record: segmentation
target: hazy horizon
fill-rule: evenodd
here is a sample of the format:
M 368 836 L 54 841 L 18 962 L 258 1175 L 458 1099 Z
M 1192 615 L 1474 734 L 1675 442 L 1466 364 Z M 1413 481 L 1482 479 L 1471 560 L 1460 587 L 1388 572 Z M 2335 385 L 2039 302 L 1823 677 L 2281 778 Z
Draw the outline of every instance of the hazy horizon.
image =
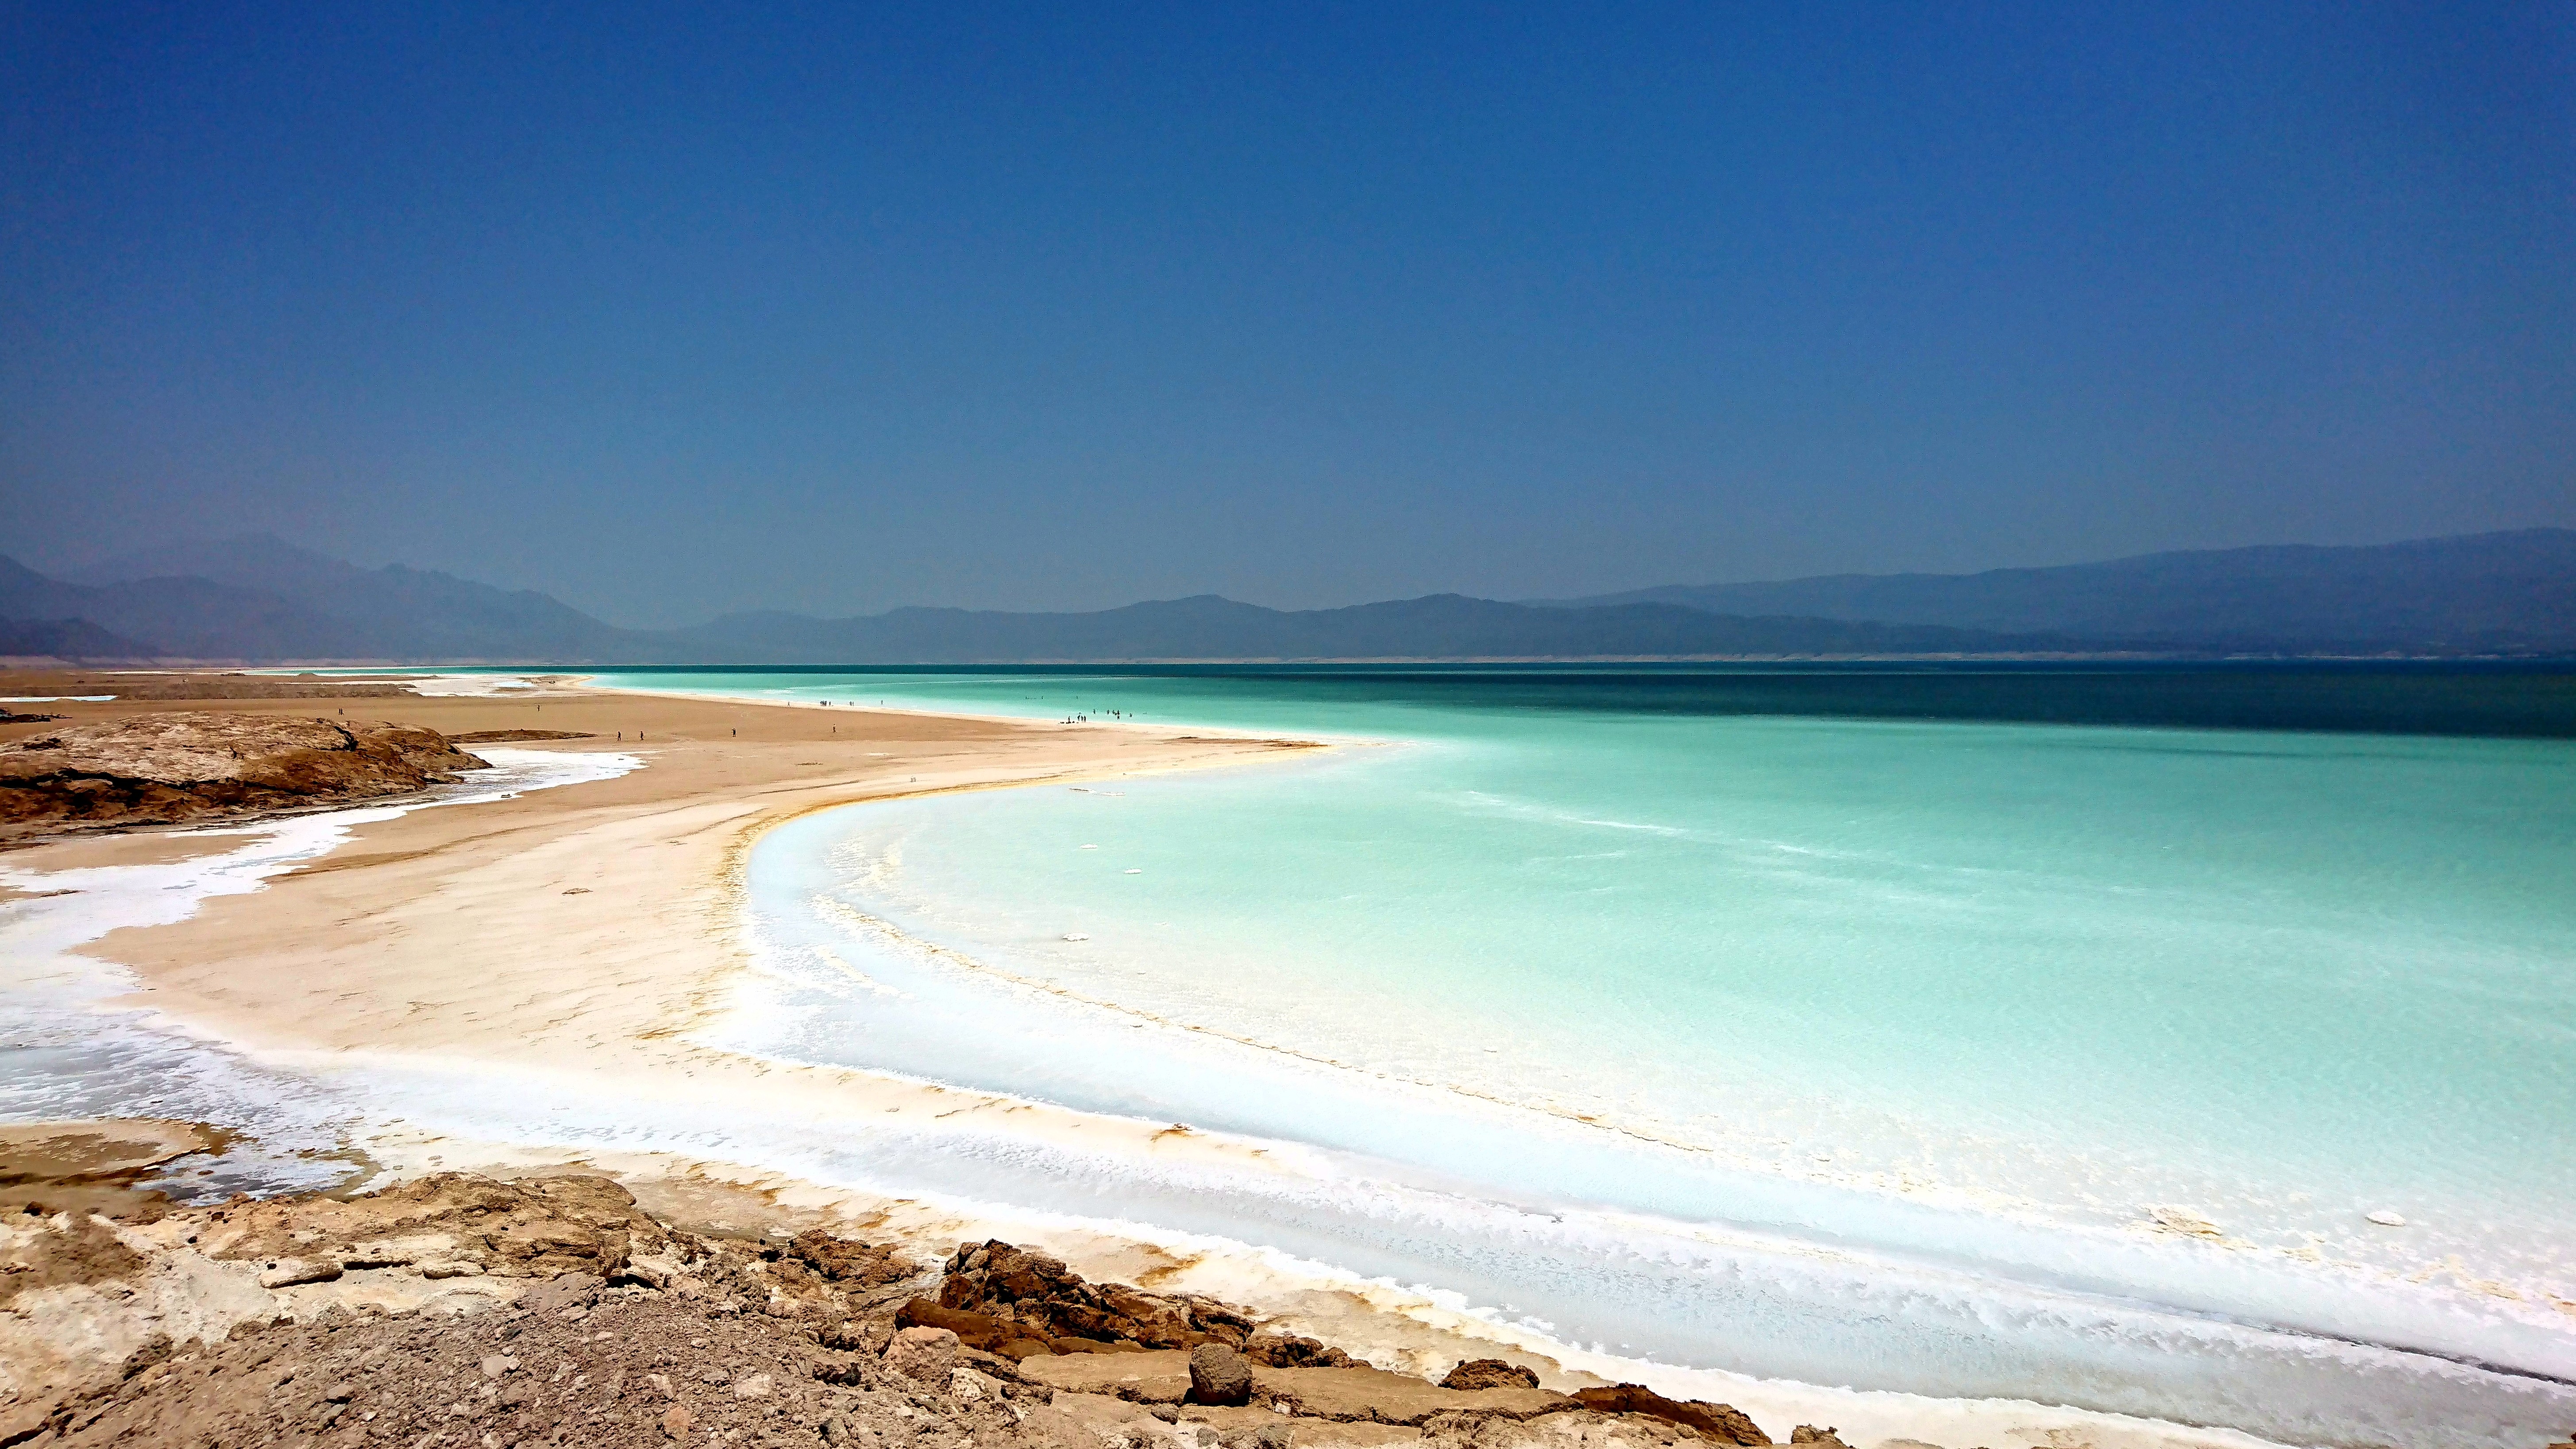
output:
M 167 541 L 263 530 L 368 567 L 395 562 L 524 589 L 642 628 L 764 607 L 838 617 L 907 604 L 1064 611 L 1207 593 L 1288 609 L 1451 592 L 1510 600 L 1839 573 L 1962 572 L 2289 541 L 2348 545 L 2576 522 L 2576 22 L 2564 8 L 2204 6 L 2141 13 L 2004 7 L 1961 20 L 1890 7 L 1814 16 L 1713 16 L 1686 8 L 1055 14 L 1014 9 L 717 15 L 678 9 L 338 13 L 326 25 L 253 7 L 1 12 L 0 527 L 29 566 L 59 569 Z
M 630 629 L 669 628 L 672 624 L 642 625 L 585 607 L 542 583 L 503 584 L 460 568 L 438 568 L 404 559 L 389 559 L 377 564 L 343 558 L 295 540 L 262 531 L 204 539 L 173 539 L 160 546 L 211 545 L 272 539 L 289 547 L 374 571 L 394 566 L 447 574 L 467 582 L 534 591 L 551 596 L 613 626 Z M 1711 586 L 1750 585 L 1844 578 L 1889 578 L 1907 576 L 1942 578 L 1964 577 L 1978 573 L 2035 570 L 2115 562 L 2154 555 L 2131 554 L 2099 559 L 2075 559 L 2033 564 L 1997 564 L 1985 569 L 1946 571 L 1893 571 L 1886 573 L 1841 572 L 1829 574 L 1789 575 L 1765 578 L 1667 580 L 1600 592 L 1606 597 L 1670 586 Z M 1354 598 L 1304 604 L 1277 604 L 1258 599 L 1245 599 L 1211 588 L 1189 592 L 1119 600 L 1072 610 L 995 610 L 1001 612 L 1090 612 L 1112 610 L 1142 604 L 1168 603 L 1211 597 L 1273 609 L 1288 610 L 1333 609 L 1421 599 L 1435 595 L 1465 594 L 1459 590 L 1437 590 L 1403 599 Z M 128 557 L 157 551 L 155 547 L 143 547 L 65 560 L 48 568 L 30 558 L 0 552 L 4 556 L 48 576 L 75 580 Z M 857 617 L 907 608 L 958 608 L 983 611 L 992 607 L 973 603 L 929 604 L 903 600 L 880 608 L 813 617 Z M 1530 596 L 1512 598 L 1468 594 L 1464 596 L 1519 603 L 1585 602 L 1590 596 L 1577 596 L 1564 600 Z M 2317 545 L 2298 540 L 2282 540 L 2234 547 L 2343 547 L 2339 545 Z M 754 604 L 734 613 L 795 612 L 786 609 Z M 154 575 L 110 569 L 119 579 Z M 2395 539 L 2386 543 L 2439 542 L 2443 539 Z M 677 620 L 679 627 L 722 616 Z M 84 581 L 108 582 L 107 573 Z M 2169 552 L 2190 553 L 2204 550 L 2177 550 Z

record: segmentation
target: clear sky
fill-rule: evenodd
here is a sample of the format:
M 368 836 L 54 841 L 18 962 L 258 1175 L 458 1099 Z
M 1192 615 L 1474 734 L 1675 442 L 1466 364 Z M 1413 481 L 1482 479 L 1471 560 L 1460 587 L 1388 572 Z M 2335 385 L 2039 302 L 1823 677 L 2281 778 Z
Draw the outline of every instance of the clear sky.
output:
M 366 564 L 399 561 L 552 592 L 623 624 L 663 624 L 751 606 L 845 613 L 909 602 L 1081 608 L 1207 591 L 1292 607 L 1451 591 L 1512 598 L 1845 570 L 1968 569 L 2259 541 L 2363 542 L 2576 520 L 2576 3 L 2479 4 L 1467 5 L 228 5 L 0 4 L 0 552 L 63 567 L 149 541 L 265 529 Z

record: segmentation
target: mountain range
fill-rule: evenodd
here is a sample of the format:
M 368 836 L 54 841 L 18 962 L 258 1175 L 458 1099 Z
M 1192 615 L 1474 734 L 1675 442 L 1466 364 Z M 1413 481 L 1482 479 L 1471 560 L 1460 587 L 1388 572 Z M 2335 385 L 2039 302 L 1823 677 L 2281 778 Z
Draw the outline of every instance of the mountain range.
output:
M 1662 587 L 1586 598 L 1512 603 L 1447 594 L 1332 609 L 1279 611 L 1208 595 L 1091 612 L 1023 613 L 918 607 L 833 620 L 785 613 L 741 613 L 679 630 L 625 630 L 537 591 L 511 591 L 401 564 L 369 570 L 261 535 L 151 549 L 50 577 L 0 557 L 0 655 L 242 662 L 749 663 L 970 663 L 1254 659 L 1418 659 L 2070 653 L 2535 655 L 2576 653 L 2576 530 L 2533 529 L 2368 547 L 2280 546 L 2155 554 L 2100 563 L 1955 575 L 1840 575 L 1771 582 Z
M 2083 637 L 2164 641 L 2198 648 L 2243 649 L 2344 645 L 2456 652 L 2563 651 L 2576 637 L 2576 530 L 2541 528 L 2365 547 L 2271 546 L 2159 553 L 2079 565 L 1994 570 L 1971 574 L 1833 575 L 1769 582 L 1662 587 L 1559 601 L 1557 606 L 1582 608 L 1661 601 L 1721 613 L 1880 621 L 1998 632 L 2051 632 Z

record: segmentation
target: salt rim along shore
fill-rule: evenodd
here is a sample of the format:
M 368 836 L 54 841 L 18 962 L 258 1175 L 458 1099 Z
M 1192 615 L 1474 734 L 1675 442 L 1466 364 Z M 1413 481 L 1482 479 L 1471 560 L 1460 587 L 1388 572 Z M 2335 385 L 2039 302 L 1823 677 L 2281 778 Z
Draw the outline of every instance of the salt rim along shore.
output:
M 538 728 L 590 737 L 517 746 L 530 756 L 617 756 L 640 767 L 442 809 L 396 806 L 302 818 L 298 829 L 327 828 L 234 894 L 207 893 L 187 919 L 122 927 L 76 947 L 123 985 L 96 1005 L 293 1079 L 447 1081 L 539 1094 L 615 1092 L 637 1117 L 722 1114 L 729 1104 L 841 1133 L 917 1122 L 1172 1163 L 1201 1159 L 1262 1171 L 1265 1149 L 1202 1134 L 864 1072 L 791 1066 L 706 1046 L 695 1035 L 722 1018 L 745 967 L 740 876 L 751 842 L 773 825 L 819 809 L 902 796 L 1254 764 L 1306 744 L 1137 725 L 1068 725 L 610 691 L 553 676 L 514 690 L 475 675 L 413 697 L 364 699 L 365 713 L 456 733 Z M 1766 1424 L 1838 1423 L 1851 1443 L 2253 1445 L 2246 1436 L 2031 1405 L 1832 1390 L 1621 1362 L 1476 1314 L 1468 1304 L 1226 1242 L 961 1203 L 860 1193 L 794 1175 L 795 1163 L 736 1161 L 637 1131 L 626 1143 L 495 1143 L 424 1131 L 394 1108 L 359 1106 L 347 1142 L 378 1181 L 455 1168 L 502 1172 L 580 1163 L 635 1181 L 734 1183 L 758 1190 L 776 1209 L 940 1250 L 966 1237 L 1041 1244 L 1089 1275 L 1207 1293 L 1278 1315 L 1281 1327 L 1342 1343 L 1386 1367 L 1418 1369 L 1504 1347 L 1554 1362 L 1553 1384 L 1639 1380 L 1673 1396 L 1731 1401 Z M 79 871 L 205 868 L 238 852 L 243 826 L 226 831 L 138 833 L 41 845 L 0 856 L 0 882 L 30 898 L 69 887 Z M 65 700 L 65 716 L 91 720 L 169 704 Z M 221 707 L 276 714 L 313 714 L 311 700 L 261 699 Z M 79 916 L 74 896 L 39 903 L 58 921 Z

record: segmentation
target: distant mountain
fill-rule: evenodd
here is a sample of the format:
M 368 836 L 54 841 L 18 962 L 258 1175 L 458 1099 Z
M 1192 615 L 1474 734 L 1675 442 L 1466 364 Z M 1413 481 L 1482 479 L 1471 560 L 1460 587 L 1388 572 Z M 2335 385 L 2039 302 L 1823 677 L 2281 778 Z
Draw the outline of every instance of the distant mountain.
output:
M 2153 554 L 2100 563 L 1964 574 L 1840 575 L 1755 583 L 1662 587 L 1551 602 L 1554 606 L 1581 609 L 1646 602 L 1674 604 L 1726 615 L 1791 615 L 1993 631 L 2126 639 L 2196 650 L 2515 652 L 2576 650 L 2576 530 L 2543 528 L 2364 547 L 2273 546 Z
M 140 658 L 152 653 L 147 647 L 106 630 L 83 619 L 55 620 L 0 619 L 0 658 L 46 658 L 67 660 Z
M 759 612 L 666 632 L 619 629 L 535 591 L 511 591 L 405 566 L 366 570 L 262 535 L 147 551 L 52 579 L 0 558 L 0 653 L 14 640 L 66 658 L 151 657 L 219 661 L 474 662 L 592 665 L 672 663 L 974 663 L 1196 660 L 1609 658 L 2110 652 L 2576 652 L 2576 531 L 2533 530 L 2363 549 L 2281 547 L 2156 555 L 2101 564 L 1963 575 L 1844 576 L 1770 583 L 1654 589 L 1557 603 L 1515 604 L 1449 594 L 1323 610 L 1277 611 L 1209 595 L 1084 613 L 1016 613 L 916 607 L 838 620 Z
M 268 593 L 221 584 L 197 577 L 162 577 L 93 588 L 43 577 L 9 559 L 0 558 L 0 618 L 22 625 L 37 621 L 84 622 L 141 647 L 144 655 L 210 659 L 338 658 L 364 655 L 364 629 Z
M 143 657 L 248 661 L 640 663 L 946 663 L 1184 659 L 1396 659 L 1954 653 L 2078 649 L 2076 640 L 1843 620 L 1733 618 L 1660 602 L 1593 609 L 1540 608 L 1447 595 L 1326 610 L 1284 612 L 1207 596 L 1084 613 L 1046 614 L 911 608 L 832 621 L 782 613 L 742 614 L 681 631 L 631 631 L 603 623 L 538 592 L 512 592 L 401 566 L 369 571 L 258 535 L 142 553 L 80 570 L 81 583 L 52 580 L 0 558 L 0 620 L 23 630 L 47 620 L 57 642 L 83 645 L 82 658 L 120 651 Z
M 2076 640 L 2011 637 L 1976 631 L 1811 619 L 1726 617 L 1668 604 L 1638 604 L 1590 609 L 1546 609 L 1447 594 L 1328 610 L 1276 611 L 1208 595 L 1087 613 L 1042 614 L 912 608 L 833 621 L 781 614 L 738 615 L 676 633 L 698 649 L 688 657 L 756 662 L 1060 662 L 1142 660 L 1547 658 L 1724 655 L 1997 652 L 2074 648 Z
M 73 582 L 106 588 L 131 588 L 161 580 L 188 577 L 255 593 L 348 626 L 338 649 L 306 651 L 308 656 L 419 659 L 601 659 L 622 657 L 645 647 L 633 632 L 603 623 L 541 592 L 507 590 L 396 564 L 371 571 L 294 546 L 270 534 L 255 534 L 214 542 L 180 544 L 139 552 L 71 572 Z

